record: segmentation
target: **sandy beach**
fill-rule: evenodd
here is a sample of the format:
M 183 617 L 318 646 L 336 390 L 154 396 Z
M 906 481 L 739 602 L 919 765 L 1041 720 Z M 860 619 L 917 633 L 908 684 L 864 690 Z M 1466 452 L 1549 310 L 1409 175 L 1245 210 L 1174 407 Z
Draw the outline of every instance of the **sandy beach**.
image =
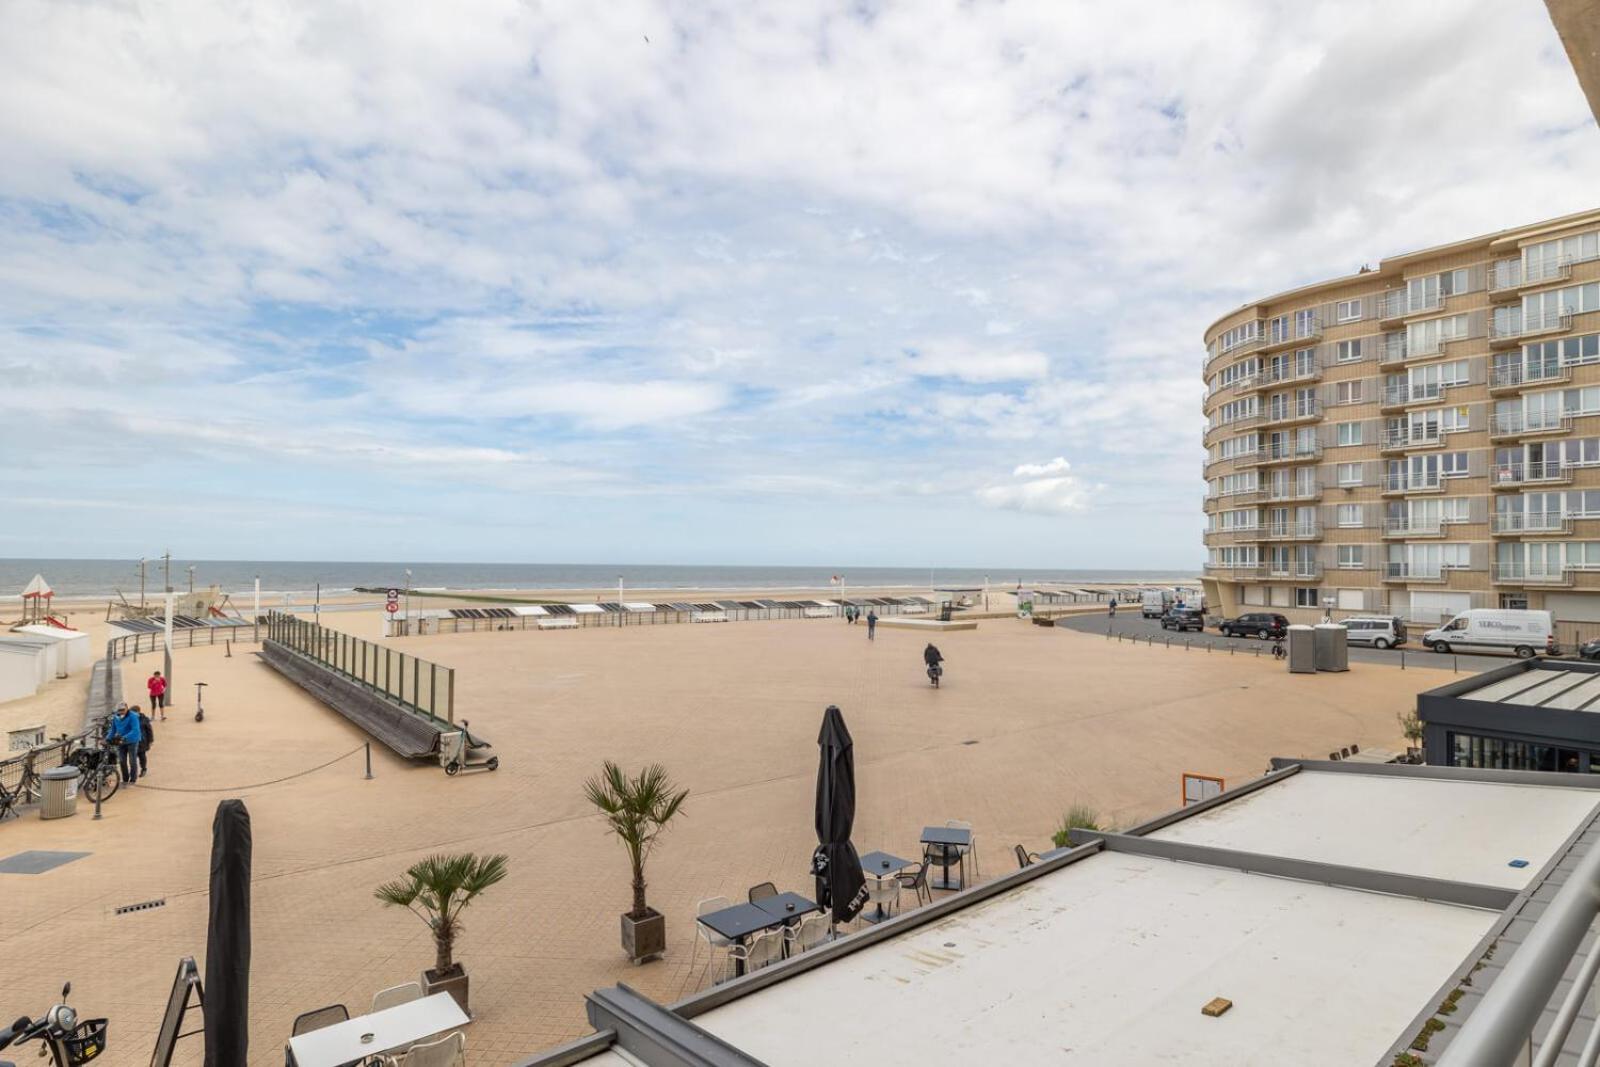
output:
M 884 630 L 870 643 L 863 627 L 827 620 L 448 634 L 388 642 L 458 670 L 457 712 L 496 746 L 500 771 L 448 779 L 436 766 L 406 764 L 374 745 L 374 780 L 362 779 L 362 734 L 238 646 L 177 650 L 177 706 L 159 729 L 150 778 L 107 803 L 102 821 L 21 819 L 0 826 L 6 854 L 35 848 L 88 854 L 43 876 L 0 876 L 9 902 L 0 924 L 7 957 L 94 961 L 72 968 L 76 1004 L 114 1020 L 111 1064 L 145 1063 L 177 959 L 204 953 L 210 816 L 220 798 L 243 797 L 254 819 L 253 1063 L 277 1063 L 294 1014 L 333 1001 L 362 1012 L 376 989 L 412 979 L 432 958 L 423 924 L 375 902 L 371 889 L 429 851 L 507 852 L 512 874 L 471 909 L 458 955 L 471 970 L 476 1021 L 468 1028 L 470 1062 L 498 1065 L 583 1032 L 583 993 L 621 980 L 668 1001 L 703 981 L 689 965 L 695 902 L 767 881 L 808 894 L 816 731 L 825 705 L 839 704 L 855 737 L 860 799 L 856 845 L 916 856 L 921 827 L 957 817 L 974 823 L 984 878 L 1011 867 L 1013 844 L 1042 849 L 1067 804 L 1083 801 L 1120 826 L 1175 806 L 1184 770 L 1243 780 L 1260 774 L 1271 756 L 1317 756 L 1336 746 L 1399 747 L 1394 713 L 1448 674 L 1364 666 L 1343 675 L 1290 676 L 1262 659 L 1127 645 L 1008 618 L 938 638 L 950 662 L 944 689 L 932 691 L 921 674 L 922 635 Z M 616 922 L 628 899 L 625 856 L 582 800 L 581 784 L 608 757 L 628 767 L 659 760 L 692 792 L 686 817 L 671 828 L 649 867 L 650 903 L 668 916 L 668 957 L 637 969 L 621 958 Z M 375 637 L 382 612 L 353 605 L 323 621 L 350 634 Z M 45 968 L 10 981 L 19 1002 L 43 1002 L 59 977 Z M 142 692 L 151 658 L 121 664 L 128 692 Z M 191 719 L 193 680 L 208 681 L 206 722 Z M 119 916 L 116 907 L 154 899 L 162 906 Z M 178 1062 L 198 1062 L 199 1044 L 189 1041 Z M 82 681 L 56 684 L 81 699 Z

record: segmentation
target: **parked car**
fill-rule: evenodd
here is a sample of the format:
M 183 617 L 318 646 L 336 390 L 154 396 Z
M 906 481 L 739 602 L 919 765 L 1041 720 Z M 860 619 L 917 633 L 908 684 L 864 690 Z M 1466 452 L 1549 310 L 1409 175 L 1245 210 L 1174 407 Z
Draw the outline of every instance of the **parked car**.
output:
M 1407 633 L 1404 623 L 1398 616 L 1384 617 L 1351 617 L 1340 621 L 1347 628 L 1347 640 L 1350 645 L 1366 645 L 1379 649 L 1402 646 L 1406 643 Z
M 1219 630 L 1225 636 L 1255 636 L 1262 639 L 1283 638 L 1286 634 L 1289 623 L 1284 615 L 1273 613 L 1247 613 L 1230 620 L 1225 618 L 1219 625 Z
M 1201 609 L 1188 607 L 1180 608 L 1174 607 L 1163 615 L 1160 620 L 1160 624 L 1163 629 L 1182 631 L 1189 630 L 1202 631 L 1204 627 L 1204 614 Z
M 1437 629 L 1426 632 L 1421 639 L 1424 647 L 1443 653 L 1455 651 L 1509 651 L 1521 658 L 1527 658 L 1539 653 L 1554 655 L 1558 652 L 1554 637 L 1553 617 L 1550 611 L 1513 609 L 1471 609 L 1462 612 Z
M 1581 658 L 1589 660 L 1600 660 L 1600 638 L 1583 643 L 1578 649 L 1578 653 Z

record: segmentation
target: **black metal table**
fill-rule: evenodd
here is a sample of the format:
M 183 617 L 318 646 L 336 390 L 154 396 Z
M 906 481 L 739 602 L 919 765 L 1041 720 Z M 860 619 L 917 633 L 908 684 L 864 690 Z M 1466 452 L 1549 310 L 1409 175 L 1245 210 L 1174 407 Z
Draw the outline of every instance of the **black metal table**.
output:
M 880 882 L 885 879 L 894 877 L 907 868 L 916 866 L 916 861 L 907 860 L 883 851 L 874 851 L 860 857 L 863 874 Z M 869 922 L 880 922 L 888 917 L 881 902 L 876 906 L 875 914 L 869 916 L 864 914 L 860 917 Z
M 818 904 L 796 893 L 784 893 L 754 903 L 737 904 L 698 917 L 697 921 L 728 940 L 742 943 L 753 934 L 784 925 L 810 912 L 822 910 Z M 735 956 L 735 976 L 743 976 L 746 972 L 745 959 Z M 781 949 L 787 954 L 787 939 Z
M 965 888 L 965 857 L 971 846 L 972 834 L 970 830 L 948 827 L 924 827 L 921 838 L 921 844 L 940 849 L 942 855 L 948 860 L 950 848 L 957 849 L 960 872 L 960 885 L 951 885 L 948 876 L 949 864 L 940 865 L 941 873 L 937 882 L 930 880 L 930 885 L 935 888 L 950 890 Z

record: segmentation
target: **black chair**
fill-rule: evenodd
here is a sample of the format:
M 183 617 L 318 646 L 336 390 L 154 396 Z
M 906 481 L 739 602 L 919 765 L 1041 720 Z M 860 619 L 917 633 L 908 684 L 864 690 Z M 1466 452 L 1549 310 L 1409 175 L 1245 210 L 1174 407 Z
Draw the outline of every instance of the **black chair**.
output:
M 752 887 L 748 890 L 748 902 L 753 904 L 761 900 L 768 899 L 779 895 L 774 883 L 769 881 Z
M 902 890 L 913 890 L 920 905 L 925 897 L 928 903 L 932 904 L 932 891 L 928 883 L 929 859 L 925 858 L 916 873 L 912 875 L 902 874 L 897 875 Z
M 964 866 L 964 853 L 958 846 L 933 843 L 924 846 L 924 865 L 938 866 L 941 870 L 944 888 L 948 888 L 950 877 L 950 868 L 955 867 L 961 871 L 960 888 L 965 889 Z
M 1020 869 L 1039 861 L 1040 857 L 1037 853 L 1029 852 L 1021 843 L 1014 846 Z
M 1329 761 L 1339 761 L 1340 757 L 1338 752 L 1330 752 L 1329 757 Z
M 342 1004 L 334 1004 L 301 1014 L 295 1018 L 292 1028 L 292 1036 L 297 1036 L 349 1020 L 348 1009 Z
M 1358 744 L 1353 744 L 1350 747 L 1350 751 L 1353 756 L 1360 753 L 1360 749 Z
M 1347 746 L 1341 749 L 1341 759 L 1347 759 L 1351 754 L 1350 750 Z

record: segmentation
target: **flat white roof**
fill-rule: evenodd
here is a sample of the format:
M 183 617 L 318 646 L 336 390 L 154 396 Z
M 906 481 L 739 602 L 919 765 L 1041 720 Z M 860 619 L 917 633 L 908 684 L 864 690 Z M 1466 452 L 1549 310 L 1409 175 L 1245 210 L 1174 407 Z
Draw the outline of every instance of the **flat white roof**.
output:
M 1575 788 L 1304 771 L 1148 834 L 1152 838 L 1516 889 L 1524 888 L 1600 799 L 1600 792 Z M 1513 858 L 1529 861 L 1522 869 L 1507 866 Z
M 528 617 L 534 617 L 547 615 L 548 613 L 544 607 L 537 605 L 519 605 L 511 608 L 512 612 L 517 616 Z
M 604 609 L 596 604 L 571 604 L 570 606 L 573 612 L 581 614 L 589 614 L 602 613 Z
M 1590 706 L 1600 699 L 1600 673 L 1542 665 L 1536 668 L 1456 694 L 1458 699 L 1528 706 L 1541 706 L 1584 711 L 1600 712 L 1600 706 Z
M 644 602 L 623 602 L 622 607 L 631 612 L 640 613 L 652 613 L 656 610 L 656 606 L 652 603 Z
M 1100 853 L 998 896 L 697 1015 L 693 1023 L 773 1067 L 814 1067 L 821 1047 L 832 1063 L 1000 1064 L 1180 1062 L 1189 1065 L 1373 1063 L 1496 920 L 1498 913 L 1122 853 Z M 1216 996 L 1233 1000 L 1233 1009 L 1220 1018 L 1205 1017 L 1199 1009 Z

